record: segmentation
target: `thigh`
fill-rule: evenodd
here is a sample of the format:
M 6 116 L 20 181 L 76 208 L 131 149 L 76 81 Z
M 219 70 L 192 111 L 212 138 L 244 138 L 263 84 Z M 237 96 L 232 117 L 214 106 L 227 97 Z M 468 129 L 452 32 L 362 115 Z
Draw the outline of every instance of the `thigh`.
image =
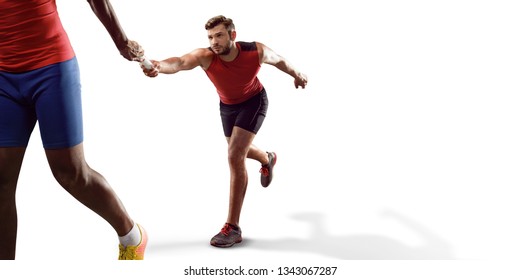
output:
M 18 90 L 18 85 L 19 81 L 23 81 L 23 77 L 19 75 L 10 73 L 0 72 L 0 147 L 26 147 L 28 143 L 36 122 L 36 115 L 34 107 L 28 100 L 24 99 L 20 92 Z
M 12 193 L 15 191 L 18 178 L 26 149 L 25 147 L 0 147 L 0 191 L 4 192 L 5 191 Z M 9 189 L 1 189 L 6 187 Z
M 75 59 L 52 65 L 34 73 L 32 85 L 36 87 L 26 89 L 34 94 L 36 112 L 43 144 L 45 149 L 57 149 L 73 147 L 83 142 L 83 126 L 81 96 L 81 88 L 79 70 L 76 59 Z
M 241 158 L 241 159 L 246 157 L 249 150 L 256 135 L 253 133 L 237 126 L 234 126 L 232 134 L 228 141 L 228 154 L 231 156 L 237 156 Z
M 71 175 L 80 177 L 85 175 L 88 169 L 84 156 L 83 143 L 79 144 L 69 148 L 51 149 L 46 149 L 45 151 L 48 162 L 52 172 L 56 176 L 64 176 Z
M 264 89 L 259 93 L 252 98 L 242 104 L 241 108 L 236 118 L 234 125 L 239 127 L 255 134 L 257 134 L 262 125 L 267 113 L 268 103 L 267 95 Z
M 230 105 L 220 102 L 220 113 L 224 134 L 228 139 L 232 134 L 233 128 L 235 125 L 236 119 L 238 115 L 239 111 L 239 106 L 237 105 Z
M 262 125 L 267 113 L 268 105 L 268 100 L 266 92 L 263 88 L 262 91 L 246 101 L 239 104 L 228 105 L 221 102 L 220 105 L 220 111 L 224 133 L 227 138 L 231 137 L 234 127 L 239 127 L 245 130 L 256 134 Z

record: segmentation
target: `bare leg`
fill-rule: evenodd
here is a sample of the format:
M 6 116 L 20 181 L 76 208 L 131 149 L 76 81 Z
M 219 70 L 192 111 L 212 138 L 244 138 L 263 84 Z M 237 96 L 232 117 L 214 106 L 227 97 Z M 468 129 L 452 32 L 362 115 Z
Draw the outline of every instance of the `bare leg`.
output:
M 246 157 L 250 154 L 250 150 L 255 134 L 235 126 L 233 129 L 232 135 L 228 139 L 228 159 L 230 170 L 230 188 L 229 209 L 227 223 L 239 226 L 240 215 L 248 183 L 248 176 L 245 161 Z M 251 156 L 254 156 L 260 159 L 262 157 L 258 155 L 258 149 L 251 151 Z
M 115 230 L 119 236 L 123 236 L 129 232 L 133 226 L 133 222 L 124 207 L 122 203 L 102 175 L 91 169 L 85 161 L 83 149 L 83 143 L 70 148 L 51 150 L 45 150 L 50 167 L 55 178 L 63 188 L 84 205 L 105 219 Z
M 247 158 L 253 159 L 259 161 L 262 165 L 270 163 L 269 162 L 269 160 L 268 155 L 266 151 L 263 151 L 256 147 L 255 145 L 251 144 L 247 155 Z
M 253 144 L 251 144 L 249 148 L 249 150 L 247 154 L 247 158 L 256 160 L 257 161 L 261 163 L 262 165 L 270 163 L 269 162 L 268 153 L 258 148 Z M 229 145 L 230 139 L 230 137 L 226 137 L 226 139 Z
M 15 258 L 17 230 L 17 212 L 15 196 L 17 183 L 26 147 L 17 147 L 15 148 L 0 148 L 0 260 L 14 260 Z

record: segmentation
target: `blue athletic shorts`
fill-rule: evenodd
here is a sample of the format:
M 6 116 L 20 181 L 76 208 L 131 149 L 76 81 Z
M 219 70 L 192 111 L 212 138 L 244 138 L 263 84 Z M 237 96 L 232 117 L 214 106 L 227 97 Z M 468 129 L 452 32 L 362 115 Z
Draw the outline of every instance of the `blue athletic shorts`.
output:
M 262 89 L 262 91 L 242 103 L 230 105 L 220 102 L 220 113 L 225 137 L 231 137 L 234 125 L 256 134 L 262 125 L 267 113 L 268 105 L 268 98 L 265 89 Z
M 77 59 L 73 58 L 67 61 L 50 65 L 31 71 L 20 73 L 10 73 L 0 71 L 0 147 L 26 147 L 37 120 L 38 122 L 43 145 L 45 149 L 55 149 L 72 147 L 83 142 L 83 127 L 80 77 Z

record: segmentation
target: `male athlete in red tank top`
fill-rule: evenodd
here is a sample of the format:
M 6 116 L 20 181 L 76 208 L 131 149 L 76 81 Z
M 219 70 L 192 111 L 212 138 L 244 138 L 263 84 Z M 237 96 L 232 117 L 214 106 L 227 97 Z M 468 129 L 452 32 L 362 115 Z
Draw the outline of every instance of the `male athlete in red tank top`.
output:
M 307 77 L 290 64 L 286 59 L 279 55 L 263 44 L 258 42 L 247 43 L 241 42 L 235 42 L 236 36 L 235 28 L 232 20 L 223 16 L 217 16 L 209 20 L 206 25 L 210 47 L 197 49 L 180 57 L 173 57 L 160 61 L 152 60 L 153 69 L 142 68 L 146 76 L 155 77 L 160 73 L 172 74 L 185 70 L 191 70 L 198 66 L 202 68 L 213 83 L 220 98 L 220 112 L 225 136 L 228 142 L 228 160 L 231 174 L 229 210 L 227 220 L 220 232 L 211 239 L 210 244 L 217 247 L 229 247 L 242 241 L 239 219 L 247 187 L 248 179 L 245 163 L 246 158 L 254 159 L 262 164 L 260 180 L 263 187 L 269 186 L 273 177 L 273 168 L 277 159 L 275 152 L 266 152 L 253 145 L 253 141 L 266 115 L 268 103 L 266 92 L 257 77 L 261 64 L 266 63 L 274 66 L 283 72 L 293 77 L 295 87 L 305 88 L 307 81 Z
M 214 52 L 212 61 L 208 68 L 206 73 L 215 86 L 221 101 L 226 104 L 237 104 L 246 101 L 261 91 L 263 87 L 257 76 L 261 66 L 259 62 L 259 54 L 255 43 L 237 42 L 236 46 L 238 50 L 238 56 L 233 60 L 228 62 L 221 59 L 219 55 Z

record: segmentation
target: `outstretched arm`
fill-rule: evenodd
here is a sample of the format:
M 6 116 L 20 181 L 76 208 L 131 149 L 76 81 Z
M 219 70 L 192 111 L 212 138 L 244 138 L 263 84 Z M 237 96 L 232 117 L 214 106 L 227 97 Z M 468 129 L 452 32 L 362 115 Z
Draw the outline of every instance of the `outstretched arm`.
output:
M 197 49 L 193 51 L 180 57 L 172 57 L 161 61 L 151 60 L 153 67 L 150 69 L 146 69 L 143 64 L 141 67 L 143 70 L 144 74 L 150 77 L 154 77 L 161 73 L 166 74 L 174 74 L 180 71 L 193 69 L 198 66 L 206 68 L 211 61 L 211 57 L 206 49 Z
M 112 7 L 109 0 L 87 0 L 94 13 L 105 27 L 119 51 L 122 56 L 126 59 L 136 61 L 145 54 L 142 48 L 137 42 L 129 40 L 120 24 L 116 14 Z
M 274 66 L 280 70 L 288 74 L 294 78 L 294 84 L 297 89 L 300 85 L 304 89 L 307 83 L 307 79 L 306 75 L 300 72 L 287 60 L 283 57 L 274 52 L 273 50 L 266 46 L 262 44 L 257 42 L 257 46 L 259 47 L 261 58 L 261 63 L 269 64 Z

